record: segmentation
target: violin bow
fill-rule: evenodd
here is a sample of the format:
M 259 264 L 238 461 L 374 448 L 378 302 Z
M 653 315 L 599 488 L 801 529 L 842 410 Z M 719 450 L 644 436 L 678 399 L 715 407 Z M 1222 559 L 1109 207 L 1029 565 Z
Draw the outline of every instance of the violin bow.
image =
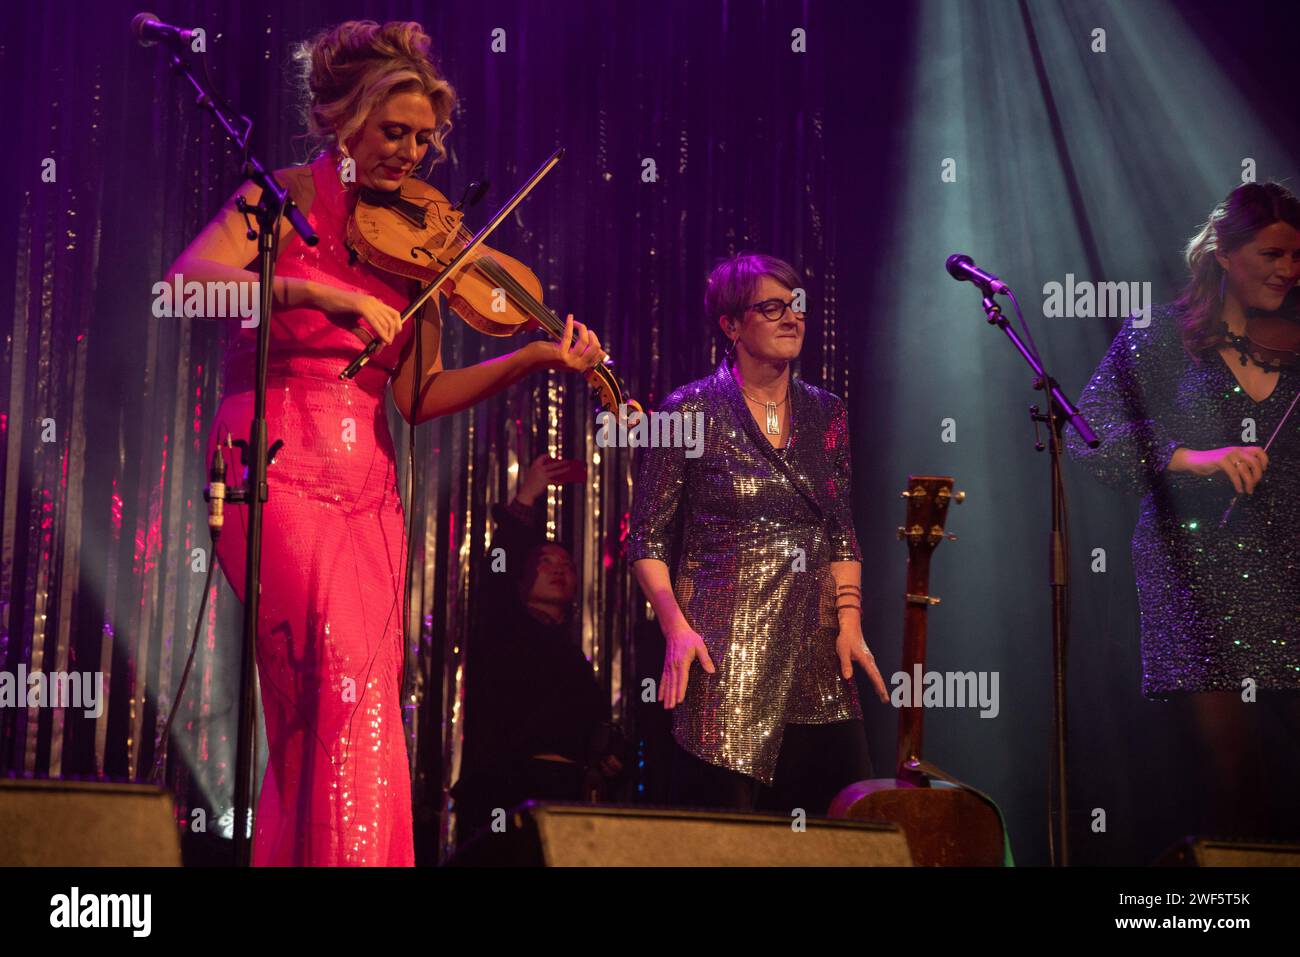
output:
M 409 317 L 415 314 L 446 280 L 486 239 L 495 229 L 554 167 L 564 154 L 564 148 L 560 147 L 548 158 L 479 232 L 474 236 L 433 281 L 423 288 L 401 314 L 400 321 L 403 325 Z M 383 344 L 383 340 L 377 337 L 367 344 L 364 350 L 357 355 L 339 375 L 340 380 L 352 379 Z
M 1289 407 L 1263 447 L 1266 454 L 1285 425 L 1300 399 L 1300 390 L 1298 390 Z M 1240 497 L 1240 493 L 1234 496 L 1222 517 L 1218 527 L 1225 527 Z

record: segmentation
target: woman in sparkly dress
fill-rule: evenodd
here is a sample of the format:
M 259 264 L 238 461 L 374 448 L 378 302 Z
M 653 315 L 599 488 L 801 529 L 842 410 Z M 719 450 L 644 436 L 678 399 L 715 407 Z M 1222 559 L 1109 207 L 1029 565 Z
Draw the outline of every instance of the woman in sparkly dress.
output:
M 700 425 L 690 448 L 646 447 L 637 476 L 628 556 L 665 636 L 665 657 L 658 696 L 674 713 L 675 756 L 671 789 L 676 804 L 824 814 L 834 795 L 849 783 L 870 777 L 870 762 L 852 670 L 855 663 L 869 676 L 883 701 L 886 688 L 861 633 L 861 560 L 849 505 L 850 454 L 846 407 L 840 399 L 791 375 L 805 335 L 801 280 L 788 264 L 768 256 L 741 254 L 719 265 L 709 279 L 705 314 L 725 332 L 733 350 L 710 376 L 679 388 L 656 411 Z
M 1191 277 L 1180 299 L 1143 320 L 1128 320 L 1090 380 L 1078 405 L 1103 442 L 1088 450 L 1070 429 L 1068 439 L 1071 455 L 1104 482 L 1144 494 L 1132 548 L 1140 604 L 1144 695 L 1188 707 L 1210 753 L 1208 823 L 1236 831 L 1278 834 L 1295 828 L 1295 816 L 1273 812 L 1268 794 L 1283 783 L 1276 772 L 1300 767 L 1300 488 L 1300 410 L 1290 416 L 1264 452 L 1300 389 L 1300 369 L 1258 363 L 1243 341 L 1249 310 L 1277 311 L 1300 278 L 1300 203 L 1284 186 L 1269 184 L 1242 184 L 1220 203 L 1186 249 Z M 1235 496 L 1236 504 L 1226 525 L 1220 522 Z
M 399 413 L 414 423 L 464 409 L 541 368 L 588 369 L 602 356 L 596 336 L 568 317 L 577 340 L 566 347 L 540 340 L 502 357 L 463 369 L 443 370 L 440 358 L 440 320 L 436 308 L 426 308 L 418 323 L 424 372 L 418 408 L 411 405 L 415 369 L 413 324 L 398 323 L 413 287 L 349 257 L 345 228 L 359 188 L 395 191 L 425 158 L 441 160 L 455 95 L 430 58 L 430 41 L 418 23 L 350 21 L 323 32 L 297 51 L 309 97 L 308 126 L 325 147 L 314 163 L 276 172 L 321 239 L 312 249 L 283 223 L 276 268 L 266 409 L 269 441 L 284 440 L 268 472 L 269 497 L 265 505 L 257 660 L 269 750 L 268 769 L 257 807 L 253 860 L 257 865 L 411 865 L 414 861 L 409 773 L 400 712 L 406 541 L 385 401 L 390 383 Z M 171 267 L 188 281 L 253 282 L 256 247 L 232 198 Z M 225 354 L 223 398 L 209 436 L 208 455 L 228 437 L 247 437 L 252 413 L 256 329 L 238 329 Z M 233 505 L 216 553 L 235 593 L 243 600 L 247 508 Z M 341 370 L 375 334 L 386 344 L 354 379 L 340 382 Z M 239 455 L 225 451 L 233 482 L 244 476 Z M 256 204 L 261 190 L 246 183 L 236 194 Z

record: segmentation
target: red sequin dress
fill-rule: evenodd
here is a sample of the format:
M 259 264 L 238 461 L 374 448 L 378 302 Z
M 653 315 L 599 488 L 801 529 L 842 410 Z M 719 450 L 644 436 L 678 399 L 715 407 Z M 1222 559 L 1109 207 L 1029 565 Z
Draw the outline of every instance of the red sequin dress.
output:
M 257 805 L 253 859 L 255 865 L 412 865 L 414 861 L 409 770 L 399 708 L 406 547 L 403 509 L 397 489 L 394 449 L 387 423 L 385 392 L 413 321 L 351 381 L 339 381 L 339 372 L 363 345 L 349 329 L 356 317 L 332 317 L 311 308 L 276 311 L 272 318 L 267 404 L 268 442 L 285 441 L 269 468 L 262 546 L 262 580 L 257 643 L 257 663 L 269 751 L 268 768 Z M 294 233 L 277 261 L 276 276 L 314 279 L 368 293 L 400 310 L 406 306 L 405 281 L 349 261 L 344 229 L 351 205 L 327 153 L 310 166 L 316 192 L 307 216 L 321 240 L 311 249 Z M 256 329 L 241 329 L 225 354 L 223 399 L 209 436 L 208 453 L 228 434 L 247 439 L 252 414 Z M 230 505 L 216 554 L 229 582 L 243 601 L 247 508 Z M 242 481 L 245 469 L 237 448 L 225 451 L 229 482 Z

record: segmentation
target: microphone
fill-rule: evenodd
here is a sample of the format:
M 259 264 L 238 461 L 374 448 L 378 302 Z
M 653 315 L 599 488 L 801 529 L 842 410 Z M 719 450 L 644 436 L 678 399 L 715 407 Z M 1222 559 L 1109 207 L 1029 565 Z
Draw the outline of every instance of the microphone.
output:
M 213 455 L 210 473 L 210 486 L 205 496 L 208 500 L 208 523 L 211 537 L 214 541 L 221 533 L 224 521 L 224 503 L 226 499 L 226 469 L 221 445 L 219 441 Z
M 976 265 L 970 256 L 965 254 L 952 254 L 946 261 L 947 272 L 955 279 L 959 281 L 969 281 L 983 288 L 990 294 L 1009 294 L 1009 288 L 997 276 L 985 271 Z
M 194 34 L 193 30 L 185 29 L 162 22 L 153 13 L 141 12 L 134 17 L 131 24 L 131 29 L 142 46 L 151 46 L 161 42 L 190 45 Z

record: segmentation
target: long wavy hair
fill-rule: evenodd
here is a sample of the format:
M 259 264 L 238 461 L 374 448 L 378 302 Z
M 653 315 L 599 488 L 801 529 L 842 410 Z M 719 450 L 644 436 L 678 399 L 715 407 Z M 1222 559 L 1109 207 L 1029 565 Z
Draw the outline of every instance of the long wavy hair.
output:
M 439 124 L 431 138 L 432 163 L 442 162 L 446 156 L 444 140 L 451 127 L 451 118 L 457 94 L 432 60 L 430 38 L 419 23 L 412 21 L 393 21 L 381 25 L 371 20 L 343 22 L 296 46 L 292 53 L 303 89 L 303 111 L 310 139 L 316 149 L 342 145 L 361 128 L 370 112 L 393 93 L 413 91 L 427 95 Z
M 1259 231 L 1278 222 L 1285 222 L 1300 231 L 1300 200 L 1288 189 L 1279 183 L 1269 182 L 1264 184 L 1248 183 L 1237 187 L 1211 211 L 1209 218 L 1188 242 L 1184 255 L 1191 276 L 1175 304 L 1180 314 L 1180 338 L 1185 349 L 1194 360 L 1199 361 L 1226 342 L 1221 323 L 1223 286 L 1227 275 L 1215 257 L 1216 253 L 1230 253 L 1251 242 Z

